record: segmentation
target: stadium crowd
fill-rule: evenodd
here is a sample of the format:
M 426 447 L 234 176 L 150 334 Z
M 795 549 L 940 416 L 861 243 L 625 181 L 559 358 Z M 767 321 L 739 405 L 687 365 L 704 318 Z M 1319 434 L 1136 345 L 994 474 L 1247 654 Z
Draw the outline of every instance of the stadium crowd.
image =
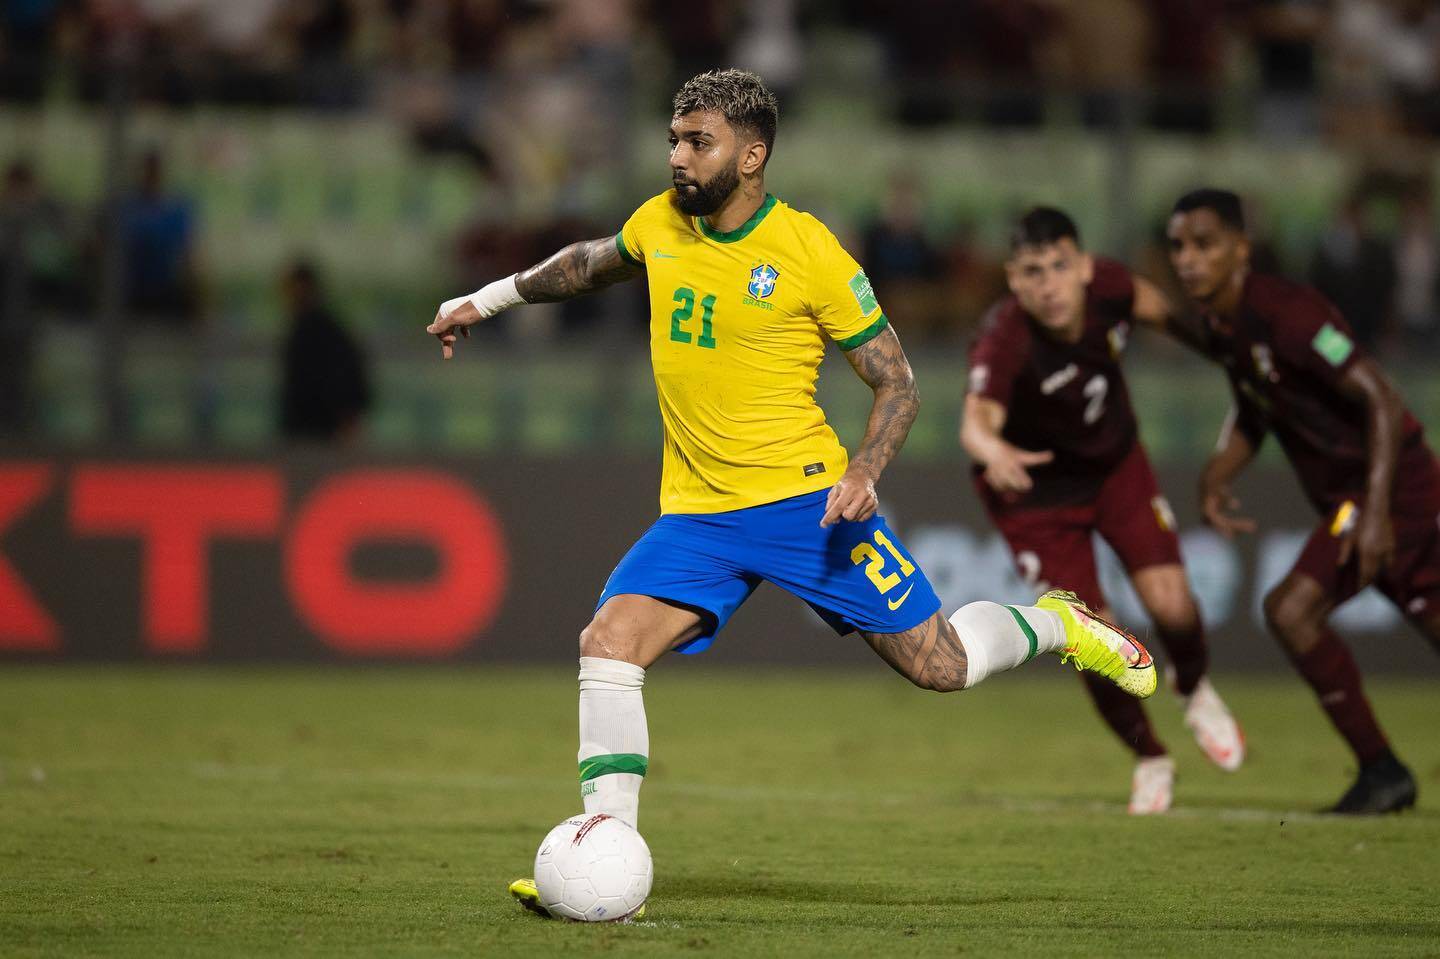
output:
M 404 128 L 422 154 L 459 158 L 501 195 L 533 195 L 543 183 L 548 215 L 514 219 L 492 210 L 456 230 L 450 250 L 458 289 L 532 264 L 567 238 L 614 231 L 613 210 L 600 209 L 578 171 L 598 171 L 636 192 L 623 167 L 634 116 L 661 115 L 676 80 L 721 62 L 755 68 L 802 111 L 820 86 L 831 96 L 876 95 L 894 129 L 945 126 L 989 131 L 1063 124 L 1075 128 L 1327 143 L 1359 159 L 1354 178 L 1322 229 L 1286 250 L 1279 268 L 1314 282 L 1346 312 L 1362 341 L 1383 354 L 1440 349 L 1440 228 L 1435 199 L 1434 139 L 1440 135 L 1440 7 L 1426 0 L 966 0 L 951 4 L 898 0 L 882 5 L 798 0 L 697 0 L 683 5 L 627 0 L 12 0 L 0 7 L 0 109 L 41 110 L 56 102 L 112 103 L 120 76 L 126 98 L 175 113 L 232 107 L 382 116 Z M 1003 290 L 1002 250 L 978 223 L 936 221 L 924 178 L 899 165 L 873 192 L 869 215 L 827 215 L 910 341 L 957 345 L 969 337 L 979 313 Z M 41 317 L 93 311 L 107 220 L 101 197 L 61 196 L 32 156 L 0 149 L 6 169 L 0 200 L 1 421 L 14 407 Z M 124 301 L 131 314 L 178 329 L 197 329 L 214 306 L 197 240 L 204 227 L 204 206 L 167 178 L 163 149 L 135 163 L 110 226 L 123 251 Z M 582 300 L 559 307 L 549 336 L 594 326 L 615 313 L 617 304 Z M 1160 282 L 1169 281 L 1159 222 L 1144 224 L 1134 266 Z M 1265 197 L 1253 197 L 1258 235 L 1266 236 Z M 260 282 L 282 289 L 280 275 Z
M 1397 132 L 1428 136 L 1440 135 L 1440 9 L 1428 0 L 962 0 L 946 4 L 904 0 L 878 5 L 849 0 L 696 0 L 682 5 L 636 0 L 202 0 L 15 0 L 0 7 L 0 47 L 5 53 L 0 93 L 11 99 L 38 99 L 72 67 L 81 92 L 99 97 L 105 69 L 117 56 L 134 56 L 146 95 L 165 102 L 304 103 L 335 108 L 365 104 L 403 73 L 471 75 L 483 91 L 486 75 L 511 78 L 605 63 L 614 71 L 666 69 L 668 81 L 726 61 L 748 65 L 786 89 L 800 83 L 809 50 L 826 38 L 847 37 L 878 45 L 900 118 L 919 123 L 963 119 L 965 98 L 975 98 L 978 118 L 991 123 L 1034 123 L 1042 120 L 1046 93 L 1079 92 L 1087 119 L 1105 123 L 1127 91 L 1155 90 L 1144 117 L 1159 127 L 1206 132 L 1218 125 L 1225 95 L 1240 90 L 1254 97 L 1254 128 L 1279 134 L 1323 130 L 1343 138 Z

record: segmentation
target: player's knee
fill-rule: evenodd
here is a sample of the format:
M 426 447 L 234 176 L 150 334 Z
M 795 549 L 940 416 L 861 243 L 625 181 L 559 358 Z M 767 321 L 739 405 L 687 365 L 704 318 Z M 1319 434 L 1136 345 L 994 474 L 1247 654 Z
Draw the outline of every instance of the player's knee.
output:
M 1183 590 L 1174 594 L 1161 597 L 1150 604 L 1149 611 L 1152 619 L 1160 629 L 1177 632 L 1186 632 L 1198 628 L 1200 624 L 1198 607 L 1188 590 Z
M 1199 612 L 1192 593 L 1182 571 L 1177 567 L 1172 574 L 1161 575 L 1159 570 L 1155 575 L 1140 575 L 1136 580 L 1142 601 L 1151 618 L 1159 628 L 1176 631 L 1186 631 L 1199 626 Z
M 1313 647 L 1317 639 L 1320 623 L 1316 621 L 1307 603 L 1285 588 L 1283 584 L 1268 592 L 1263 601 L 1263 611 L 1266 623 L 1273 634 L 1292 652 L 1303 653 Z
M 611 659 L 622 659 L 624 652 L 622 638 L 610 625 L 596 618 L 582 630 L 579 637 L 579 654 L 583 657 L 595 657 Z

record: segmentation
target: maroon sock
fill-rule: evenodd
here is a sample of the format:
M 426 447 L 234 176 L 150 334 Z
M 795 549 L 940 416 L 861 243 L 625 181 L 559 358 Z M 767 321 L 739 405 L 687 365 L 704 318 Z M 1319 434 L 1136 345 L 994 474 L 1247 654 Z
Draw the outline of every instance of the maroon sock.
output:
M 1138 757 L 1163 756 L 1167 752 L 1158 739 L 1143 708 L 1138 700 L 1121 690 L 1108 680 L 1087 672 L 1082 677 L 1093 701 L 1102 718 L 1116 734 Z
M 1318 643 L 1309 652 L 1292 656 L 1292 660 L 1302 677 L 1310 684 L 1334 726 L 1346 741 L 1362 765 L 1366 765 L 1383 756 L 1389 749 L 1388 741 L 1378 725 L 1362 688 L 1360 673 L 1347 647 L 1329 628 L 1323 628 Z
M 1203 626 L 1197 618 L 1191 627 L 1178 630 L 1157 626 L 1157 631 L 1175 673 L 1179 694 L 1189 696 L 1208 669 L 1208 651 Z

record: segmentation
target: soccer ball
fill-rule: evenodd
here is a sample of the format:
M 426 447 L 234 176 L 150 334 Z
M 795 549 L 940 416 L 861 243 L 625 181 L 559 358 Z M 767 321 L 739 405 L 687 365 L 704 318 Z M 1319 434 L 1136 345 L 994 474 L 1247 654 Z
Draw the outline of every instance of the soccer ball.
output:
M 652 859 L 647 844 L 635 828 L 607 814 L 571 817 L 553 828 L 541 843 L 535 859 L 534 876 L 541 904 L 554 916 L 577 921 L 617 921 L 629 918 L 643 905 L 651 889 L 653 877 Z

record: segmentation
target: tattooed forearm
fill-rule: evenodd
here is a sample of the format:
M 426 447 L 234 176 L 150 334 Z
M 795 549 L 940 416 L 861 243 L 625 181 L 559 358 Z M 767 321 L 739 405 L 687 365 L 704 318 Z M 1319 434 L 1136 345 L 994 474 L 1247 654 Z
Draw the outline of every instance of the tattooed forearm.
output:
M 528 303 L 556 302 L 599 289 L 638 275 L 644 269 L 627 262 L 620 254 L 612 237 L 571 244 L 540 263 L 518 274 L 516 278 L 516 289 Z
M 851 462 L 869 473 L 872 478 L 877 477 L 901 448 L 918 413 L 919 397 L 912 370 L 894 331 L 889 327 L 865 344 L 845 354 L 847 358 L 860 377 L 874 390 L 875 396 L 865 435 Z
M 896 633 L 863 633 L 864 638 L 891 667 L 921 688 L 939 691 L 956 691 L 964 688 L 967 674 L 967 658 L 953 626 L 941 613 L 937 613 L 928 620 L 909 630 Z

